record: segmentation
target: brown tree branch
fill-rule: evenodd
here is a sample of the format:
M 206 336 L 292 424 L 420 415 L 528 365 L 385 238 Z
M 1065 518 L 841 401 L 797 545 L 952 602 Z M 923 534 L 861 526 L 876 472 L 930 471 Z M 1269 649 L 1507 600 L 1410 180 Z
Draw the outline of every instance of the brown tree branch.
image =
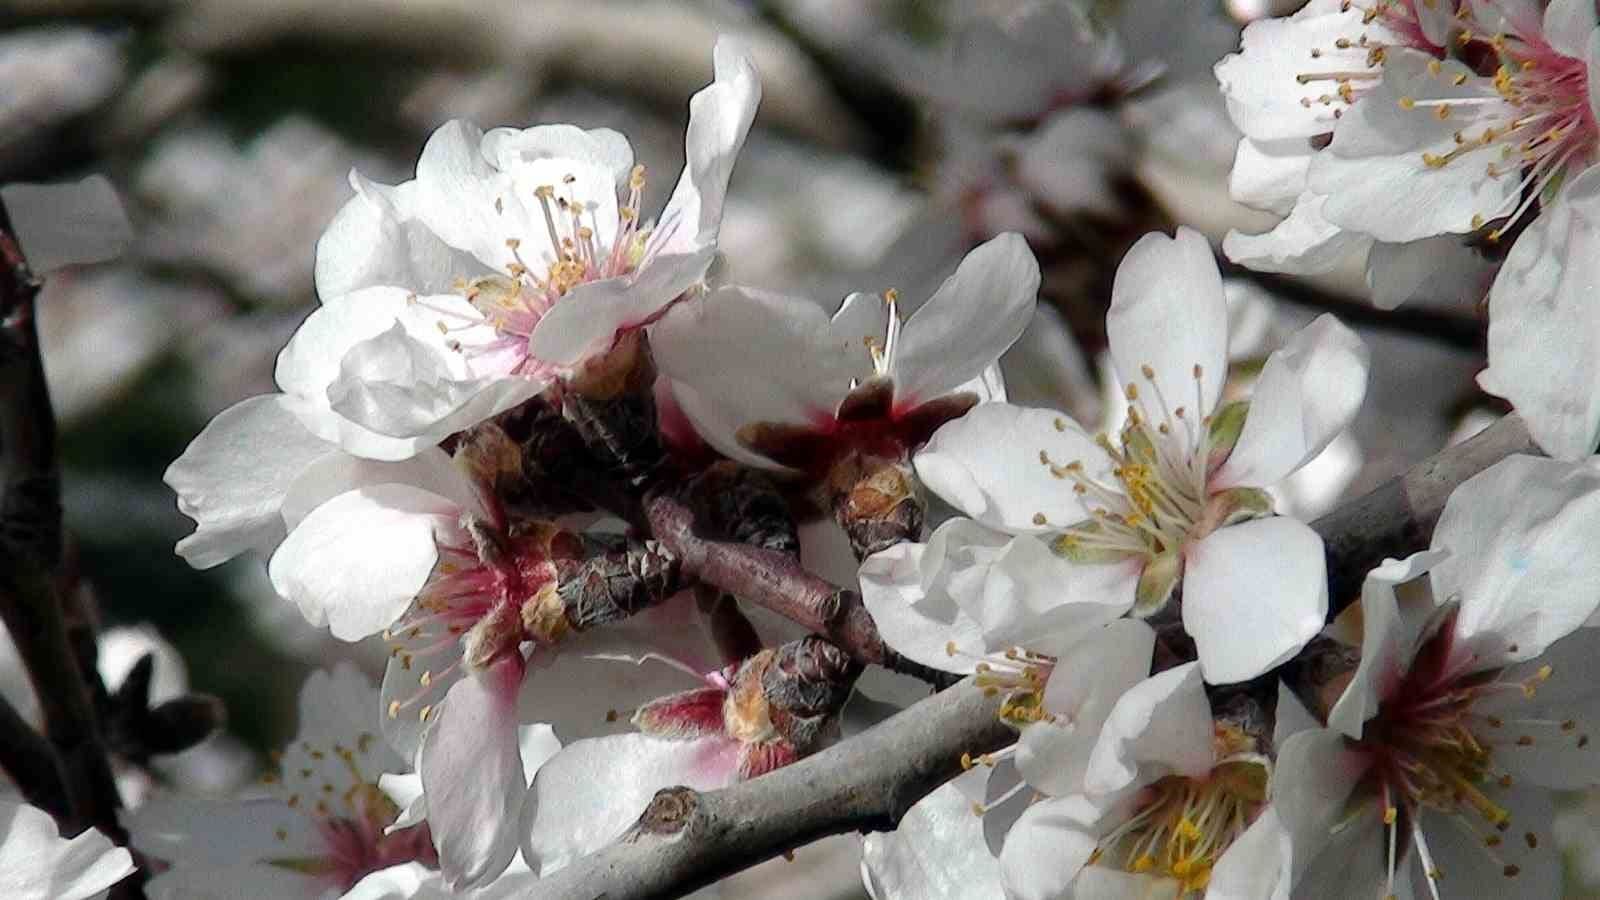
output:
M 675 897 L 824 836 L 858 830 L 893 829 L 910 806 L 960 771 L 960 754 L 989 752 L 1011 741 L 1015 734 L 998 719 L 999 701 L 965 684 L 925 699 L 861 735 L 774 773 L 721 790 L 700 793 L 683 787 L 661 790 L 633 828 L 615 843 L 542 880 L 530 897 L 620 900 Z M 1450 493 L 1462 482 L 1510 455 L 1537 452 L 1521 419 L 1512 414 L 1465 443 L 1447 449 L 1313 523 L 1326 542 L 1334 611 L 1348 605 L 1369 569 L 1386 556 L 1403 555 L 1425 547 Z M 768 558 L 752 548 L 734 549 L 694 535 L 689 510 L 667 496 L 649 498 L 645 511 L 659 538 L 683 556 L 685 570 L 746 598 L 756 597 L 794 618 L 856 638 L 861 649 L 887 653 L 864 611 L 853 632 L 823 612 L 841 591 L 789 564 Z
M 13 235 L 4 207 L 0 203 L 0 613 L 26 667 L 39 702 L 48 741 L 55 748 L 69 814 L 62 824 L 70 835 L 94 827 L 121 845 L 128 839 L 117 818 L 119 799 L 90 691 L 69 638 L 58 579 L 62 556 L 62 528 L 55 426 L 39 350 L 34 308 L 40 285 L 30 271 Z M 137 878 L 129 878 L 113 893 L 118 896 L 140 896 Z
M 697 532 L 695 516 L 690 506 L 670 493 L 654 493 L 644 500 L 644 515 L 656 540 L 680 559 L 684 573 L 744 600 L 765 607 L 832 641 L 860 662 L 880 665 L 945 687 L 954 679 L 905 658 L 888 648 L 856 591 L 840 588 L 804 569 L 795 554 L 736 542 L 706 538 Z
M 832 834 L 893 828 L 912 805 L 959 772 L 962 753 L 989 753 L 1014 739 L 1014 733 L 998 719 L 999 697 L 989 697 L 966 683 L 923 701 L 850 740 L 767 775 L 720 790 L 705 792 L 673 787 L 659 792 L 633 829 L 608 848 L 577 861 L 540 882 L 527 896 L 560 900 L 640 900 L 677 897 L 791 849 Z
M 27 802 L 49 813 L 59 821 L 65 819 L 70 812 L 57 758 L 53 748 L 16 709 L 9 701 L 0 696 L 0 769 L 17 787 Z
M 1466 441 L 1432 456 L 1359 498 L 1349 501 L 1310 524 L 1324 540 L 1330 590 L 1329 621 L 1357 599 L 1366 574 L 1388 557 L 1401 557 L 1427 548 L 1448 496 L 1464 481 L 1514 453 L 1542 455 L 1520 417 L 1513 412 Z

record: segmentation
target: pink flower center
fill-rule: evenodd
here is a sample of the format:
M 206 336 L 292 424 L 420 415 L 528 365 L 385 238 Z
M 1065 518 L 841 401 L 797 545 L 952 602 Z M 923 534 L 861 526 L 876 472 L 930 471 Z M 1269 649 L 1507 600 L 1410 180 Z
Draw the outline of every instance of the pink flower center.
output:
M 386 712 L 391 720 L 405 713 L 426 724 L 447 688 L 468 671 L 481 670 L 507 655 L 517 653 L 523 641 L 549 645 L 560 639 L 564 623 L 554 590 L 555 558 L 577 554 L 570 535 L 544 523 L 533 523 L 521 534 L 506 536 L 489 533 L 488 527 L 468 530 L 477 546 L 439 542 L 439 564 L 407 614 L 384 632 L 398 670 L 416 679 L 416 693 L 391 697 Z M 392 670 L 386 681 L 398 674 Z
M 1432 860 L 1420 823 L 1424 810 L 1451 816 L 1463 828 L 1476 834 L 1480 847 L 1510 879 L 1521 872 L 1518 866 L 1506 863 L 1496 851 L 1513 827 L 1512 814 L 1498 793 L 1513 786 L 1514 778 L 1499 763 L 1507 754 L 1546 743 L 1571 740 L 1583 748 L 1589 740 L 1574 721 L 1503 717 L 1487 711 L 1532 698 L 1553 671 L 1546 665 L 1523 681 L 1505 681 L 1504 671 L 1472 672 L 1473 656 L 1453 639 L 1453 615 L 1419 651 L 1409 671 L 1397 677 L 1355 748 L 1369 760 L 1364 784 L 1381 800 L 1390 843 L 1389 864 L 1392 891 L 1399 827 L 1409 825 L 1432 889 L 1442 874 Z M 1516 838 L 1535 848 L 1539 839 L 1531 830 Z
M 630 274 L 645 263 L 647 231 L 639 227 L 641 195 L 646 182 L 644 166 L 638 164 L 630 173 L 628 202 L 617 207 L 617 221 L 609 231 L 614 236 L 609 246 L 602 242 L 595 211 L 600 206 L 572 193 L 577 179 L 569 174 L 560 185 L 539 185 L 533 192 L 542 212 L 548 246 L 524 259 L 522 239 L 514 237 L 505 240 L 515 260 L 503 275 L 482 276 L 460 286 L 459 291 L 481 316 L 473 319 L 447 310 L 436 310 L 456 323 L 439 325 L 447 334 L 487 324 L 496 331 L 496 339 L 471 343 L 456 340 L 451 347 L 474 358 L 488 358 L 495 369 L 528 376 L 550 375 L 550 367 L 528 354 L 528 340 L 544 315 L 573 289 L 583 284 Z
M 307 743 L 300 743 L 302 767 L 264 777 L 286 806 L 306 816 L 321 841 L 320 851 L 307 856 L 269 858 L 272 865 L 309 875 L 343 892 L 374 871 L 413 861 L 436 868 L 439 860 L 426 822 L 387 834 L 386 829 L 401 812 L 362 769 L 357 758 L 366 754 L 377 737 L 363 732 L 351 748 L 335 742 L 329 750 Z M 280 843 L 289 841 L 289 830 L 280 827 L 275 836 Z
M 368 874 L 387 868 L 410 862 L 418 862 L 434 869 L 439 863 L 427 822 L 385 834 L 385 828 L 399 811 L 374 785 L 364 784 L 351 789 L 363 797 L 357 803 L 360 813 L 353 817 L 325 817 L 318 820 L 318 829 L 327 847 L 325 880 L 341 891 L 347 891 Z
M 1432 99 L 1400 98 L 1401 108 L 1420 110 L 1445 121 L 1458 111 L 1471 111 L 1471 124 L 1454 134 L 1456 148 L 1440 154 L 1423 153 L 1423 161 L 1429 168 L 1441 168 L 1464 156 L 1489 147 L 1499 147 L 1499 158 L 1487 164 L 1486 173 L 1492 179 L 1515 178 L 1517 188 L 1503 208 L 1482 211 L 1472 219 L 1475 229 L 1494 219 L 1506 219 L 1488 233 L 1489 240 L 1497 240 L 1527 214 L 1536 200 L 1550 201 L 1547 190 L 1558 187 L 1567 174 L 1594 161 L 1600 137 L 1589 94 L 1587 63 L 1560 53 L 1535 28 L 1519 34 L 1489 33 L 1476 29 L 1468 6 L 1461 17 L 1464 28 L 1459 37 L 1461 44 L 1486 47 L 1487 60 L 1478 71 L 1494 66 L 1492 78 L 1445 72 L 1438 62 L 1429 67 L 1435 78 L 1448 80 L 1452 87 L 1472 89 L 1467 96 Z

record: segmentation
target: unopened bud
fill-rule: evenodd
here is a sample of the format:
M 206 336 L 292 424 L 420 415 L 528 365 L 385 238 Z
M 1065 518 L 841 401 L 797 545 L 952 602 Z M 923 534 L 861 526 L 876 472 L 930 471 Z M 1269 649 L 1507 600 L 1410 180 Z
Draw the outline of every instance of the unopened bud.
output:
M 574 629 L 580 631 L 623 619 L 664 600 L 684 586 L 679 560 L 655 541 L 639 541 L 616 535 L 579 535 L 583 550 L 576 558 L 559 560 L 556 567 L 557 592 L 566 619 Z
M 827 474 L 826 489 L 835 520 L 846 532 L 858 560 L 904 541 L 914 541 L 920 538 L 927 504 L 908 458 L 893 459 L 861 453 L 841 457 Z

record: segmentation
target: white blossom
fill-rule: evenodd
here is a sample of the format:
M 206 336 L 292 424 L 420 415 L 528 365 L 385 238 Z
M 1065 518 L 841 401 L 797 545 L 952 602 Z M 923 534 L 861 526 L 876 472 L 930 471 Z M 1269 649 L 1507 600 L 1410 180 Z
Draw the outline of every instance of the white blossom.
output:
M 1425 884 L 1433 897 L 1479 896 L 1482 890 L 1528 896 L 1557 896 L 1562 865 L 1550 839 L 1553 791 L 1600 784 L 1600 770 L 1589 742 L 1596 695 L 1592 670 L 1597 632 L 1584 627 L 1600 600 L 1590 586 L 1596 573 L 1587 548 L 1600 496 L 1600 477 L 1591 466 L 1512 456 L 1466 482 L 1452 495 L 1437 527 L 1431 550 L 1374 569 L 1361 594 L 1361 662 L 1327 716 L 1327 727 L 1294 734 L 1280 746 L 1274 804 L 1293 838 L 1296 892 L 1317 897 L 1331 890 L 1395 894 L 1402 886 Z
M 1182 614 L 1208 682 L 1225 683 L 1253 678 L 1295 654 L 1322 626 L 1327 600 L 1321 540 L 1302 523 L 1270 514 L 1271 500 L 1263 491 L 1314 459 L 1353 417 L 1365 393 L 1366 348 L 1330 315 L 1318 319 L 1269 357 L 1249 406 L 1219 404 L 1227 357 L 1227 313 L 1222 287 L 1208 244 L 1197 233 L 1181 228 L 1176 239 L 1147 235 L 1130 251 L 1118 273 L 1106 328 L 1129 415 L 1116 443 L 1104 435 L 1092 439 L 1078 424 L 1054 412 L 987 403 L 941 429 L 914 460 L 925 485 L 984 527 L 1023 541 L 1046 542 L 1038 551 L 1005 550 L 1036 561 L 1025 575 L 1040 587 L 1032 614 L 1081 615 L 1091 603 L 1113 616 L 1130 609 L 1147 616 L 1163 608 L 1180 580 L 1184 583 Z M 863 595 L 891 643 L 929 666 L 940 663 L 918 649 L 940 641 L 895 629 L 909 602 L 946 623 L 953 618 L 923 601 L 938 580 L 940 561 L 904 562 L 918 550 L 896 546 L 863 567 Z M 1247 631 L 1236 627 L 1242 618 L 1254 623 Z M 1052 583 L 1073 585 L 1052 593 Z M 1027 626 L 1035 638 L 1046 630 Z

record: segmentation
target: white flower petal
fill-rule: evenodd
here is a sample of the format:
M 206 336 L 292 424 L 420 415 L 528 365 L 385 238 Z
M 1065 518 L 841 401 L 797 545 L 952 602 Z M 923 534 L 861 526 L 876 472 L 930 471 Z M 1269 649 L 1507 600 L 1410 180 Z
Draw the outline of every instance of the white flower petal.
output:
M 1337 826 L 1348 814 L 1349 800 L 1366 771 L 1368 759 L 1349 747 L 1347 740 L 1341 733 L 1325 729 L 1314 729 L 1293 734 L 1281 745 L 1273 774 L 1273 805 L 1290 835 L 1297 885 L 1307 870 L 1322 856 L 1335 855 L 1330 866 L 1349 866 L 1354 860 L 1329 847 L 1330 838 L 1340 835 L 1349 836 L 1352 828 L 1369 828 L 1382 834 L 1381 820 L 1376 803 L 1369 803 L 1370 809 L 1347 828 Z
M 1482 837 L 1445 816 L 1423 814 L 1423 828 L 1434 863 L 1452 883 L 1480 887 L 1478 896 L 1563 897 L 1563 862 L 1560 854 L 1551 849 L 1554 812 L 1553 797 L 1548 790 L 1519 786 L 1503 789 L 1491 781 L 1484 787 L 1491 800 L 1510 814 L 1507 839 L 1495 848 L 1495 855 L 1486 854 Z M 1413 852 L 1415 874 L 1420 875 L 1420 859 Z M 1514 877 L 1506 875 L 1507 866 L 1516 866 Z M 1535 834 L 1532 848 L 1524 835 Z
M 184 869 L 216 869 L 245 860 L 265 859 L 277 855 L 309 857 L 321 853 L 325 846 L 319 834 L 304 814 L 289 807 L 275 796 L 238 801 L 168 795 L 152 797 L 126 817 L 133 846 L 151 856 L 178 864 Z
M 398 460 L 412 456 L 420 447 L 436 443 L 448 432 L 400 438 L 379 434 L 335 412 L 330 406 L 329 387 L 345 375 L 341 363 L 352 348 L 401 324 L 409 337 L 433 347 L 443 368 L 455 380 L 473 377 L 462 355 L 451 351 L 435 326 L 440 316 L 416 303 L 415 296 L 400 288 L 375 287 L 327 300 L 304 321 L 279 356 L 275 373 L 279 387 L 292 397 L 285 403 L 309 431 L 353 454 L 375 459 Z M 443 295 L 427 299 L 428 304 L 449 308 L 469 307 L 461 297 Z M 467 334 L 464 339 L 471 344 L 477 339 Z
M 1045 542 L 1027 534 L 1011 539 L 984 568 L 976 605 L 970 596 L 956 596 L 971 616 L 983 624 L 986 642 L 992 652 L 1016 646 L 1055 656 L 1133 607 L 1140 568 L 1135 559 L 1119 563 L 1076 563 L 1057 555 Z
M 1336 41 L 1363 32 L 1362 9 L 1315 1 L 1291 18 L 1260 18 L 1243 29 L 1240 52 L 1226 56 L 1213 68 L 1235 125 L 1249 137 L 1258 140 L 1305 139 L 1334 130 L 1336 106 L 1319 101 L 1321 96 L 1333 92 L 1333 82 L 1321 80 L 1301 82 L 1298 77 L 1324 71 L 1364 69 L 1365 49 L 1356 54 L 1337 52 Z
M 1497 714 L 1510 721 L 1525 719 L 1578 723 L 1575 731 L 1555 733 L 1539 731 L 1530 745 L 1519 742 L 1521 728 L 1506 734 L 1492 734 L 1495 764 L 1519 784 L 1555 790 L 1583 790 L 1600 784 L 1600 760 L 1584 739 L 1585 730 L 1600 720 L 1600 629 L 1582 628 L 1558 641 L 1538 657 L 1512 667 L 1499 676 L 1514 684 L 1516 679 L 1534 679 L 1541 668 L 1550 665 L 1551 673 L 1531 700 L 1520 693 L 1475 704 L 1474 711 L 1482 715 Z
M 338 449 L 306 430 L 288 409 L 280 394 L 248 398 L 221 413 L 207 425 L 165 472 L 164 479 L 178 495 L 179 509 L 196 520 L 196 532 L 179 541 L 176 552 L 197 568 L 210 568 L 250 549 L 271 549 L 285 534 L 279 510 L 287 492 L 303 472 Z
M 502 171 L 509 171 L 520 164 L 542 159 L 571 159 L 597 166 L 611 174 L 614 183 L 619 187 L 626 183 L 634 164 L 634 154 L 628 139 L 623 134 L 608 128 L 584 129 L 568 124 L 550 124 L 521 129 L 503 127 L 492 129 L 483 135 L 480 147 L 483 156 L 490 164 Z
M 1214 728 L 1211 709 L 1198 663 L 1187 663 L 1150 677 L 1122 693 L 1106 720 L 1100 737 L 1092 752 L 1083 782 L 1088 794 L 1105 796 L 1173 774 L 1199 778 L 1210 772 L 1216 760 L 1213 744 Z
M 341 896 L 338 900 L 446 900 L 450 895 L 436 871 L 414 861 L 381 869 L 365 876 Z
M 1329 221 L 1388 242 L 1406 242 L 1445 233 L 1463 233 L 1474 230 L 1474 222 L 1509 212 L 1519 196 L 1520 171 L 1512 166 L 1498 177 L 1486 177 L 1487 166 L 1501 161 L 1500 142 L 1461 153 L 1445 165 L 1428 165 L 1423 153 L 1441 156 L 1460 149 L 1453 135 L 1476 128 L 1478 118 L 1502 116 L 1503 107 L 1458 103 L 1449 117 L 1442 120 L 1420 102 L 1480 98 L 1491 90 L 1464 65 L 1454 60 L 1437 61 L 1429 54 L 1394 48 L 1385 57 L 1383 80 L 1340 118 L 1332 144 L 1312 162 L 1309 189 L 1328 196 L 1322 212 Z M 1415 108 L 1402 107 L 1401 100 L 1408 97 L 1419 103 Z M 1441 75 L 1431 75 L 1430 66 L 1442 65 Z M 1467 79 L 1460 87 L 1452 82 L 1457 75 Z
M 1439 551 L 1422 551 L 1403 560 L 1389 559 L 1369 573 L 1363 584 L 1361 599 L 1362 644 L 1358 667 L 1327 717 L 1328 728 L 1339 731 L 1353 739 L 1362 738 L 1365 721 L 1377 713 L 1385 690 L 1394 687 L 1410 667 L 1419 635 L 1402 615 L 1395 591 L 1396 586 L 1421 576 L 1449 555 Z
M 354 489 L 388 483 L 406 484 L 451 500 L 462 509 L 483 514 L 482 502 L 469 476 L 442 450 L 436 447 L 427 447 L 410 459 L 394 462 L 371 460 L 339 452 L 330 453 L 305 468 L 284 495 L 280 508 L 283 525 L 292 532 L 304 518 L 326 501 Z
M 449 691 L 438 717 L 426 731 L 418 761 L 428 807 L 428 821 L 446 882 L 456 890 L 486 885 L 496 878 L 516 855 L 519 806 L 527 783 L 518 742 L 516 696 L 524 670 L 520 659 L 507 659 L 458 681 Z
M 1227 370 L 1227 306 L 1220 276 L 1210 245 L 1200 233 L 1182 226 L 1171 239 L 1160 233 L 1145 234 L 1127 253 L 1117 270 L 1106 325 L 1111 352 L 1121 384 L 1137 384 L 1154 403 L 1156 393 L 1165 398 L 1168 408 L 1187 407 L 1192 415 L 1209 415 L 1216 405 Z M 1148 365 L 1154 377 L 1146 377 L 1142 370 Z
M 1591 587 L 1600 577 L 1600 563 L 1590 551 L 1600 531 L 1600 472 L 1587 465 L 1519 455 L 1509 457 L 1463 483 L 1451 494 L 1434 534 L 1434 546 L 1448 550 L 1451 556 L 1434 568 L 1433 581 L 1437 596 L 1461 600 L 1454 630 L 1475 654 L 1474 669 L 1487 669 L 1538 656 L 1546 647 L 1580 627 L 1596 610 L 1600 597 Z
M 517 258 L 506 242 L 510 237 L 526 241 L 530 247 L 548 247 L 550 240 L 539 204 L 530 191 L 546 182 L 558 184 L 563 174 L 586 175 L 585 187 L 603 186 L 604 197 L 583 197 L 590 202 L 608 198 L 613 209 L 615 205 L 615 185 L 610 173 L 596 166 L 574 163 L 571 172 L 554 172 L 542 181 L 532 174 L 520 187 L 510 173 L 498 172 L 482 154 L 483 132 L 475 126 L 455 119 L 439 127 L 426 143 L 417 163 L 414 196 L 416 214 L 443 243 L 472 255 L 488 269 L 505 273 Z M 535 254 L 528 264 L 536 266 L 544 262 L 542 254 Z M 549 160 L 526 163 L 525 170 Z
M 1600 440 L 1600 393 L 1592 389 L 1600 379 L 1600 317 L 1593 316 L 1592 297 L 1600 259 L 1600 219 L 1571 201 L 1571 196 L 1600 187 L 1600 167 L 1591 167 L 1567 187 L 1565 198 L 1544 209 L 1512 247 L 1489 293 L 1488 367 L 1477 379 L 1486 392 L 1509 400 L 1523 417 L 1539 446 L 1555 458 L 1574 459 L 1589 455 Z
M 1287 216 L 1305 191 L 1313 150 L 1306 140 L 1258 141 L 1246 137 L 1239 141 L 1230 174 L 1229 189 L 1234 201 Z
M 739 40 L 722 35 L 713 50 L 714 82 L 690 99 L 690 117 L 685 136 L 686 163 L 682 175 L 661 216 L 652 240 L 652 253 L 688 254 L 716 244 L 728 182 L 739 152 L 748 133 L 761 98 L 761 86 L 748 50 Z
M 403 613 L 432 570 L 438 555 L 434 537 L 452 528 L 461 509 L 447 499 L 409 485 L 386 484 L 356 489 L 326 502 L 306 517 L 273 556 L 268 570 L 277 593 L 296 603 L 311 625 L 328 624 L 337 638 L 354 641 L 382 631 Z
M 385 773 L 378 778 L 378 787 L 400 810 L 395 820 L 384 828 L 386 834 L 416 825 L 426 820 L 427 816 L 426 800 L 420 774 L 416 773 L 399 774 Z
M 1296 197 L 1288 216 L 1267 232 L 1251 235 L 1232 230 L 1224 237 L 1223 250 L 1228 259 L 1255 270 L 1300 275 L 1320 274 L 1331 271 L 1349 257 L 1372 244 L 1371 237 L 1331 224 L 1322 213 L 1328 197 L 1307 191 Z
M 841 334 L 817 304 L 805 299 L 727 286 L 699 299 L 678 305 L 651 329 L 652 352 L 662 373 L 673 379 L 679 401 L 701 435 L 717 449 L 730 454 L 741 449 L 735 432 L 746 424 L 758 422 L 810 425 L 830 419 L 853 379 L 869 362 L 859 334 Z M 692 393 L 676 389 L 688 385 Z
M 529 354 L 547 363 L 564 366 L 577 365 L 587 356 L 609 350 L 619 332 L 644 325 L 665 310 L 670 303 L 703 278 L 715 255 L 713 246 L 708 245 L 682 254 L 660 255 L 648 259 L 634 275 L 581 284 L 569 291 L 535 326 L 529 342 Z
M 929 545 L 905 542 L 875 553 L 862 562 L 859 575 L 862 599 L 887 644 L 903 656 L 925 665 L 959 674 L 971 673 L 976 659 L 987 651 L 981 626 L 965 614 L 942 585 L 924 586 L 923 561 Z M 955 655 L 947 651 L 952 643 L 958 651 Z
M 915 469 L 927 488 L 974 519 L 990 527 L 1013 533 L 1035 533 L 1059 529 L 1091 518 L 1090 508 L 1073 489 L 1073 481 L 1053 475 L 1051 467 L 1081 462 L 1088 477 L 1109 483 L 1110 458 L 1075 422 L 1050 410 L 1030 409 L 999 403 L 986 403 L 941 427 L 914 457 Z
M 417 189 L 414 181 L 391 187 L 373 182 L 352 170 L 349 181 L 357 194 L 344 204 L 317 241 L 314 275 L 318 295 L 327 300 L 371 286 L 397 286 L 423 295 L 450 292 L 458 282 L 489 274 L 493 271 L 470 254 L 447 245 L 417 217 Z
M 1050 900 L 1071 895 L 1071 885 L 1096 851 L 1099 838 L 1092 822 L 1082 822 L 1074 813 L 1082 809 L 1074 797 L 1036 802 L 1025 811 L 1007 835 L 1000 861 L 1007 897 L 1016 900 Z
M 1211 481 L 1212 489 L 1242 486 L 1263 487 L 1279 482 L 1314 458 L 1353 420 L 1365 396 L 1370 353 L 1361 338 L 1330 314 L 1323 314 L 1268 357 L 1251 396 L 1249 414 L 1233 450 Z
M 1040 279 L 1039 266 L 1022 235 L 1006 232 L 969 252 L 955 271 L 905 323 L 893 361 L 897 405 L 911 405 L 935 399 L 983 373 L 1019 338 L 1034 313 Z
M 1226 684 L 1249 680 L 1290 658 L 1323 628 L 1328 602 L 1324 550 L 1320 537 L 1302 522 L 1274 516 L 1225 527 L 1185 548 L 1186 566 L 1183 581 L 1182 617 L 1185 629 L 1195 641 L 1200 662 L 1208 683 Z M 1241 621 L 1250 623 L 1248 628 L 1239 628 Z
M 736 778 L 738 742 L 719 736 L 688 740 L 672 740 L 637 734 L 626 734 L 580 741 L 566 746 L 539 770 L 526 794 L 521 821 L 523 858 L 539 875 L 547 875 L 583 855 L 600 849 L 632 826 L 658 790 L 677 785 L 705 791 L 726 786 Z
M 1094 636 L 1060 657 L 1046 684 L 1043 699 L 1044 708 L 1053 718 L 1023 726 L 1014 759 L 1017 768 L 1031 788 L 1056 797 L 1084 791 L 1083 778 L 1104 723 L 1121 696 L 1149 675 L 1155 637 L 1153 629 L 1139 620 L 1123 619 L 1105 625 Z
M 339 375 L 326 387 L 329 409 L 360 426 L 384 436 L 403 439 L 425 437 L 437 441 L 528 400 L 545 386 L 540 380 L 522 377 L 457 378 L 449 369 L 450 358 L 433 344 L 418 341 L 398 319 L 386 331 L 353 345 L 341 358 Z
M 1002 886 L 1001 863 L 989 851 L 984 840 L 981 818 L 972 814 L 971 800 L 954 782 L 941 786 L 911 807 L 894 831 L 868 834 L 863 841 L 862 876 L 874 900 L 1003 900 L 1005 894 Z
M 1292 853 L 1290 836 L 1275 810 L 1269 806 L 1224 852 L 1212 871 L 1206 893 L 1207 900 L 1288 900 L 1292 883 Z
M 146 886 L 145 891 L 150 900 L 190 900 L 197 897 L 231 900 L 246 900 L 250 898 L 315 896 L 321 885 L 318 879 L 310 875 L 267 863 L 251 862 L 200 869 L 188 868 L 168 870 L 153 878 Z
M 1544 12 L 1542 32 L 1543 39 L 1555 50 L 1565 56 L 1582 59 L 1586 56 L 1591 37 L 1597 25 L 1596 4 L 1590 0 L 1551 0 Z
M 119 257 L 133 239 L 133 231 L 114 188 L 106 176 L 97 174 L 72 183 L 48 184 L 9 184 L 0 189 L 0 200 L 7 210 L 17 242 L 32 271 L 40 276 L 66 265 L 100 262 Z
M 135 866 L 128 850 L 114 845 L 99 830 L 90 829 L 71 839 L 60 837 L 53 819 L 46 812 L 27 804 L 0 797 L 0 895 L 17 900 L 84 900 L 104 890 L 135 871 Z

